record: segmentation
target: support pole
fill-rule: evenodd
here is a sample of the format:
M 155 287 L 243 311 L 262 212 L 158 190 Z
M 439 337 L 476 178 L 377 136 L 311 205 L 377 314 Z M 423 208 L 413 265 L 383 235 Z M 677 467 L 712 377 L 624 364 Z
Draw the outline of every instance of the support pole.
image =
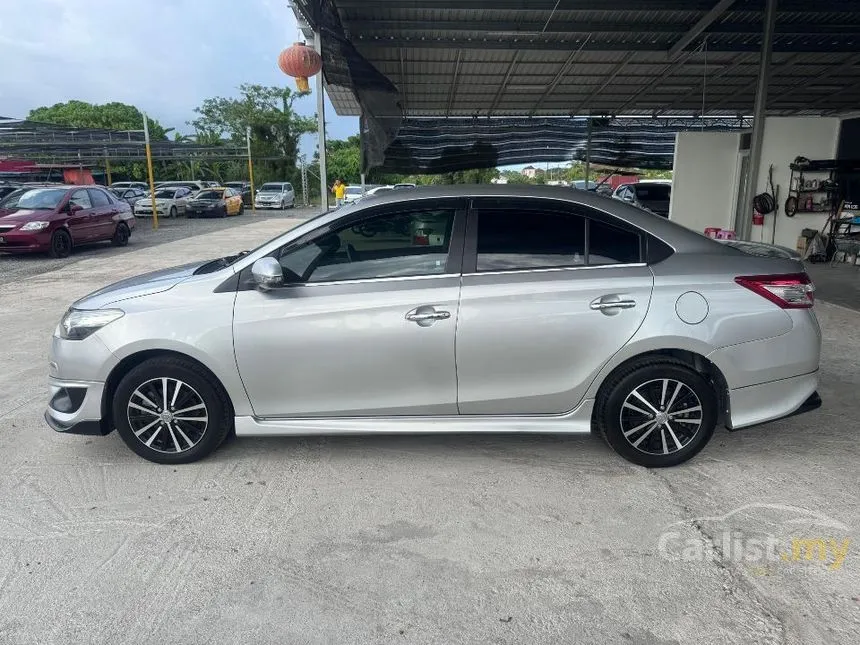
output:
M 105 147 L 105 165 L 106 181 L 106 185 L 109 186 L 112 184 L 112 180 L 110 164 L 108 153 L 107 149 Z
M 765 125 L 765 120 L 768 84 L 772 54 L 772 50 L 777 0 L 766 0 L 763 29 L 763 35 L 753 115 L 753 127 L 747 179 L 744 193 L 743 208 L 737 215 L 738 221 L 735 222 L 735 233 L 739 239 L 748 240 L 751 234 L 753 199 L 756 194 Z
M 150 137 L 148 127 L 148 119 L 146 113 L 143 113 L 143 120 L 145 140 L 145 149 L 147 162 L 148 176 L 153 221 L 152 226 L 153 230 L 158 230 L 158 216 L 156 204 L 154 179 L 150 141 Z
M 329 209 L 329 196 L 326 161 L 325 111 L 323 73 L 321 70 L 316 76 L 317 111 L 318 129 L 319 168 L 320 178 L 321 202 L 322 211 L 325 212 Z M 322 56 L 321 39 L 321 35 L 319 31 L 314 31 L 314 41 L 317 52 Z
M 253 171 L 253 166 L 251 152 L 251 127 L 247 125 L 246 132 L 246 139 L 249 174 L 249 178 L 251 194 L 251 198 L 252 212 L 256 215 L 255 198 L 254 178 Z
M 361 195 L 364 196 L 366 192 L 366 174 L 365 170 L 366 166 L 365 145 L 365 128 L 364 117 L 362 113 L 359 118 L 360 156 L 360 167 Z
M 592 120 L 590 115 L 587 120 L 587 131 L 585 157 L 585 182 L 584 186 L 585 190 L 589 190 L 590 162 L 590 155 L 592 131 Z

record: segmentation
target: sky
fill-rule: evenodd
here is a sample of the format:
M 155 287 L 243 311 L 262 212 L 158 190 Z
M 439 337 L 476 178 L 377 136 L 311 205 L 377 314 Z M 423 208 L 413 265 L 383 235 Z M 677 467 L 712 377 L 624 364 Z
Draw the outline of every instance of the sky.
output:
M 0 116 L 24 118 L 31 109 L 74 99 L 95 103 L 118 101 L 139 107 L 166 127 L 173 127 L 184 133 L 194 132 L 187 122 L 195 118 L 194 108 L 211 96 L 237 96 L 240 83 L 286 86 L 295 89 L 294 80 L 284 75 L 277 66 L 278 53 L 301 37 L 287 0 L 2 0 L 0 14 Z M 326 99 L 327 138 L 343 139 L 358 132 L 358 118 L 337 116 Z M 316 97 L 312 95 L 296 100 L 295 111 L 308 116 L 316 113 Z M 301 150 L 310 155 L 315 148 L 315 135 L 304 135 Z

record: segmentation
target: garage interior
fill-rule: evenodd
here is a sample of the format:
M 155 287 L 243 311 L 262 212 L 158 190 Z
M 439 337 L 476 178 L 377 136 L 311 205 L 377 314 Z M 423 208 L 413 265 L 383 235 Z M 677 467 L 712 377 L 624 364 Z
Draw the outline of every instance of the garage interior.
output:
M 589 132 L 595 124 L 623 124 L 627 118 L 650 124 L 650 136 L 675 139 L 671 161 L 657 159 L 650 167 L 674 167 L 671 219 L 699 231 L 709 228 L 733 229 L 739 238 L 776 244 L 804 252 L 811 231 L 849 235 L 860 229 L 847 221 L 860 201 L 860 118 L 860 14 L 851 0 L 611 0 L 599 4 L 580 0 L 428 0 L 290 0 L 307 39 L 320 35 L 326 89 L 338 114 L 362 117 L 367 165 L 384 167 L 425 165 L 438 173 L 467 162 L 483 168 L 507 159 L 503 147 L 515 145 L 521 158 L 537 161 L 590 160 Z M 640 140 L 619 135 L 602 162 L 623 162 Z M 753 212 L 753 197 L 766 192 L 774 196 L 774 210 L 760 217 Z M 800 156 L 827 170 L 793 171 L 790 165 Z M 569 130 L 547 141 L 547 124 Z M 787 198 L 795 197 L 793 217 L 785 212 Z M 852 261 L 858 249 L 837 256 Z M 845 210 L 844 226 L 833 223 Z M 502 120 L 507 136 L 498 133 Z

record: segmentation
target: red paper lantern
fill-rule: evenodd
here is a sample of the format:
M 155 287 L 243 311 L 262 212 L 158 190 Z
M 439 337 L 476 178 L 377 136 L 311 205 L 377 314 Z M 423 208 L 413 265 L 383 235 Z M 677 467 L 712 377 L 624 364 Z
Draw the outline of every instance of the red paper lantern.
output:
M 308 78 L 320 72 L 322 68 L 322 61 L 320 55 L 312 48 L 302 43 L 295 43 L 291 46 L 283 50 L 279 56 L 278 61 L 279 67 L 285 74 L 296 78 L 296 83 L 300 92 L 309 92 Z

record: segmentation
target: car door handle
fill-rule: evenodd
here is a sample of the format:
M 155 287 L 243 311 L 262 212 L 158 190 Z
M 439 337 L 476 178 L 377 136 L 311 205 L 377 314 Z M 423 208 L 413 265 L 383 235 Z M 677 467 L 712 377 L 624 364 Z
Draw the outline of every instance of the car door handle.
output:
M 450 312 L 442 310 L 437 310 L 431 306 L 422 306 L 408 312 L 405 316 L 406 321 L 414 322 L 423 327 L 429 326 L 438 320 L 443 320 L 451 318 Z
M 612 314 L 617 313 L 617 310 L 624 309 L 629 309 L 636 306 L 636 301 L 631 299 L 623 299 L 617 296 L 604 296 L 594 300 L 589 305 L 592 310 L 604 312 L 608 314 Z

